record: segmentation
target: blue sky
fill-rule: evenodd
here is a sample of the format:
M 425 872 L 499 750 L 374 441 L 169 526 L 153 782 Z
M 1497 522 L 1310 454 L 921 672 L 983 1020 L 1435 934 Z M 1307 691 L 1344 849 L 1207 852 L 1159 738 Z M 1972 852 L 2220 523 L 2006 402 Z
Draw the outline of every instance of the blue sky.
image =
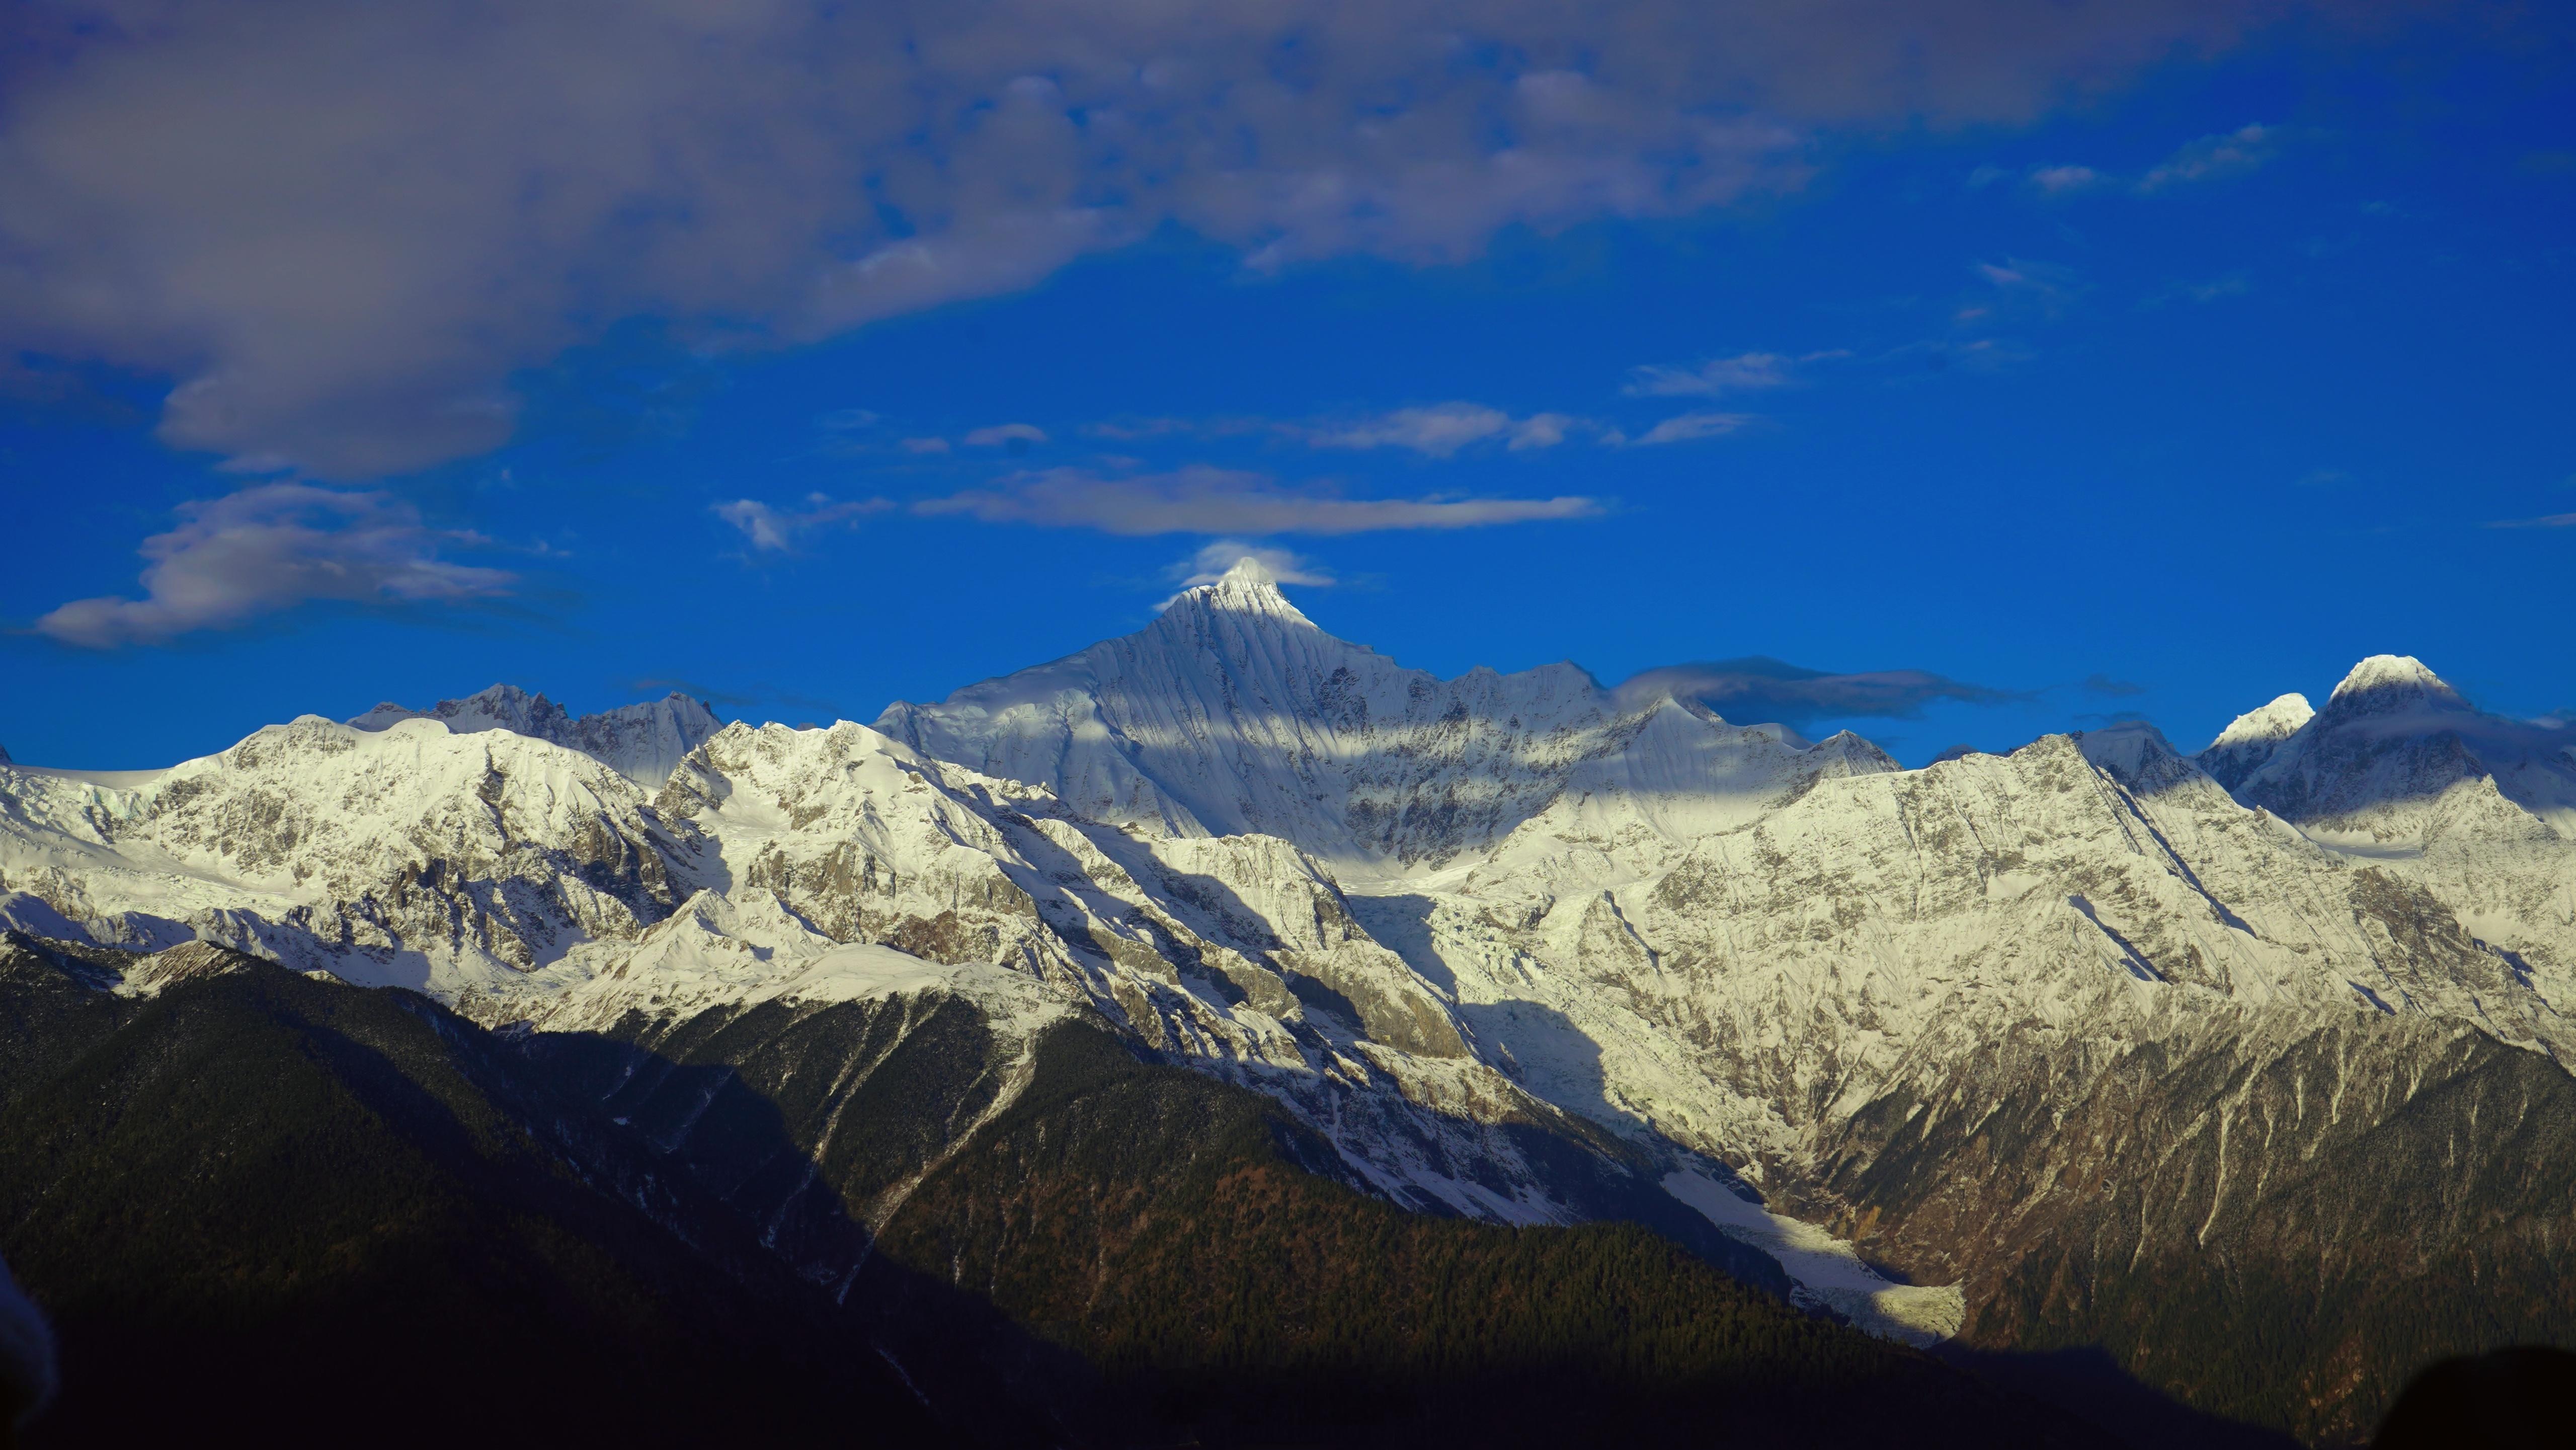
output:
M 858 719 L 1129 630 L 1226 545 L 1267 550 L 1323 627 L 1440 674 L 1574 659 L 1609 684 L 1662 665 L 1761 656 L 1828 673 L 1914 671 L 1882 716 L 1841 718 L 1910 762 L 2140 713 L 2188 747 L 2284 689 L 2321 695 L 2362 654 L 2415 653 L 2489 708 L 2525 715 L 2576 705 L 2576 359 L 2576 133 L 2565 24 L 2550 13 L 2420 6 L 2217 22 L 2197 6 L 1959 6 L 1933 41 L 1905 6 L 1730 30 L 1728 8 L 1632 6 L 1571 28 L 1552 8 L 1394 6 L 1362 31 L 1289 0 L 1183 26 L 1162 6 L 1065 33 L 839 36 L 796 5 L 746 7 L 605 47 L 594 7 L 447 8 L 434 36 L 359 34 L 337 9 L 278 4 L 139 20 L 38 5 L 8 38 L 0 143 L 0 466 L 12 565 L 0 574 L 0 744 L 25 763 L 133 768 L 216 750 L 265 722 L 522 683 L 586 711 L 681 687 L 751 720 Z

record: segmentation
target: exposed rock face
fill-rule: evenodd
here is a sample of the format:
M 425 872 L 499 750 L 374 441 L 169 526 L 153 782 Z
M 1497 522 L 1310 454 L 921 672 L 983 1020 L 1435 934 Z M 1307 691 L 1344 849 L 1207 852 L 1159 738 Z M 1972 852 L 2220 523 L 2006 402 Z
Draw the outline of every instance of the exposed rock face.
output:
M 531 694 L 514 686 L 497 684 L 464 699 L 443 700 L 425 712 L 386 702 L 346 723 L 363 730 L 382 730 L 407 719 L 435 719 L 459 735 L 497 729 L 546 740 L 588 754 L 648 788 L 658 786 L 691 750 L 722 727 L 707 705 L 675 691 L 661 699 L 576 718 L 542 694 Z

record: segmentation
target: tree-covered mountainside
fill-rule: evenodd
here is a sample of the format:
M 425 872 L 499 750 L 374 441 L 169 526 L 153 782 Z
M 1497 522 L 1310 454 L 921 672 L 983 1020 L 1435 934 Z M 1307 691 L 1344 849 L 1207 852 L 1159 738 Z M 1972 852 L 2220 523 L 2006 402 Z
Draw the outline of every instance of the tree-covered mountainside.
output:
M 489 1038 L 417 996 L 309 981 L 270 965 L 198 947 L 189 974 L 147 1000 L 112 996 L 81 979 L 98 971 L 68 953 L 13 938 L 0 952 L 0 1248 L 61 1336 L 64 1393 L 27 1439 L 36 1447 L 177 1442 L 229 1427 L 280 1443 L 719 1443 L 745 1434 L 832 1435 L 837 1443 L 927 1444 L 935 1427 L 851 1331 L 714 1215 L 689 1215 L 694 1244 L 584 1171 L 558 1138 L 594 1129 L 494 1065 Z
M 2363 1439 L 2411 1373 L 2434 1360 L 2522 1343 L 2576 1343 L 2576 1079 L 2554 1063 L 2469 1029 L 2397 1019 L 2266 1042 L 2259 1033 L 2211 1029 L 2189 1047 L 2150 1043 L 2115 1052 L 2027 1033 L 2018 1063 L 1966 1058 L 1950 1080 L 1875 1104 L 1855 1118 L 1847 1167 L 1834 1186 L 1896 1227 L 1852 1224 L 1872 1251 L 1928 1276 L 1984 1270 L 1963 1340 L 1994 1349 L 2108 1348 L 2126 1368 L 2202 1408 L 2332 1445 Z
M 1709 1443 L 1736 1436 L 1795 1437 L 1814 1444 L 2092 1444 L 2093 1434 L 1928 1358 L 1793 1310 L 1633 1223 L 1516 1229 L 1403 1212 L 1298 1165 L 1329 1159 L 1330 1148 L 1267 1101 L 1178 1068 L 1139 1063 L 1107 1035 L 1069 1025 L 1042 1044 L 1029 1087 L 963 1151 L 935 1168 L 887 1224 L 879 1249 L 891 1298 L 924 1281 L 969 1290 L 1005 1312 L 1018 1329 L 1080 1354 L 1105 1413 L 1205 1444 L 1423 1444 Z
M 1114 1035 L 1073 1020 L 1048 1027 L 997 1079 L 991 1028 L 953 997 L 844 1005 L 791 1024 L 728 1024 L 784 1093 L 704 1054 L 694 1067 L 613 1036 L 489 1032 L 412 993 L 321 982 L 206 946 L 135 961 L 15 936 L 0 958 L 0 1247 L 61 1329 L 67 1390 L 32 1444 L 105 1444 L 237 1421 L 291 1442 L 330 1435 L 399 1443 L 707 1443 L 765 1434 L 839 1444 L 1351 1444 L 1457 1435 L 1492 1444 L 1653 1433 L 1692 1443 L 1769 1430 L 1832 1445 L 1904 1431 L 1912 1443 L 2086 1445 L 2087 1432 L 1943 1364 L 1798 1311 L 1637 1225 L 1523 1229 L 1407 1213 L 1319 1173 L 1332 1150 L 1267 1098 L 1137 1056 Z M 703 1135 L 636 1113 L 646 1078 L 684 1089 Z M 788 1130 L 819 1115 L 832 1125 L 818 1146 Z M 152 994 L 112 994 L 119 964 Z

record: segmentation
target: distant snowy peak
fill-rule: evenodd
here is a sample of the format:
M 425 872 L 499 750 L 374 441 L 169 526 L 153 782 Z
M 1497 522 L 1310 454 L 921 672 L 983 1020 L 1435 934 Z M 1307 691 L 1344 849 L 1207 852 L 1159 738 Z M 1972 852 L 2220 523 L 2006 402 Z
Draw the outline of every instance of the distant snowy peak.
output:
M 533 694 L 511 685 L 497 684 L 468 697 L 441 701 L 426 712 L 387 702 L 345 723 L 362 730 L 381 731 L 406 719 L 436 719 L 457 735 L 499 729 L 583 751 L 646 787 L 659 786 L 691 750 L 722 728 L 722 722 L 702 703 L 676 691 L 661 699 L 576 718 L 541 693 Z
M 2470 711 L 2470 707 L 2462 696 L 2414 656 L 2376 655 L 2358 662 L 2331 694 L 2327 710 L 2348 715 L 2422 709 Z
M 2238 716 L 2213 740 L 2211 749 L 2260 743 L 2275 744 L 2287 738 L 2314 717 L 2315 712 L 2305 695 L 2293 692 L 2284 694 L 2256 710 Z
M 2195 758 L 2199 764 L 2231 792 L 2269 760 L 2281 744 L 2311 720 L 2316 713 L 2303 693 L 2286 693 L 2257 709 L 2238 716 Z
M 2246 804 L 2260 806 L 2316 832 L 2385 844 L 2421 846 L 2460 826 L 2465 810 L 2482 818 L 2517 807 L 2563 834 L 2576 837 L 2576 760 L 2567 752 L 2576 732 L 2551 723 L 2516 720 L 2479 711 L 2423 663 L 2410 656 L 2379 655 L 2359 662 L 2333 692 L 2324 708 L 2265 750 L 2256 730 L 2233 742 L 2234 725 L 2200 760 Z M 2258 753 L 2262 757 L 2232 779 L 2222 765 Z M 2277 702 L 2236 722 L 2241 726 L 2283 705 Z M 2490 821 L 2477 829 L 2491 833 L 2508 823 Z
M 1249 560 L 1213 583 L 1184 591 L 1146 628 L 1054 662 L 960 690 L 938 704 L 896 703 L 876 728 L 929 757 L 1053 789 L 1072 809 L 1098 820 L 1154 825 L 1182 837 L 1269 833 L 1343 865 L 1436 865 L 1495 846 L 1570 790 L 1591 799 L 1593 813 L 1641 793 L 1680 800 L 1769 801 L 1817 776 L 1820 750 L 1837 770 L 1880 768 L 1885 757 L 1841 741 L 1813 747 L 1773 725 L 1741 730 L 1707 710 L 1660 697 L 1624 705 L 1577 666 L 1562 662 L 1507 676 L 1481 667 L 1449 681 L 1324 633 Z M 1679 828 L 1680 818 L 1618 808 L 1612 814 L 1660 832 Z

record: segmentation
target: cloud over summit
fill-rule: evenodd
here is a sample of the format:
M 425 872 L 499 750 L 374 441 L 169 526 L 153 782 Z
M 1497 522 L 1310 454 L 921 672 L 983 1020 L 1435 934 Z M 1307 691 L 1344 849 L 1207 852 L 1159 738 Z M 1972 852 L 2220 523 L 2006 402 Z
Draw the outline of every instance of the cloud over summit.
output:
M 1629 708 L 1662 694 L 1697 701 L 1737 724 L 1778 723 L 1798 728 L 1815 721 L 1845 718 L 1914 718 L 1929 704 L 1945 701 L 1981 705 L 2008 703 L 2025 697 L 2017 693 L 1963 682 L 1920 670 L 1837 673 L 1807 669 L 1765 657 L 1686 663 L 1646 670 L 1619 685 L 1615 694 Z

